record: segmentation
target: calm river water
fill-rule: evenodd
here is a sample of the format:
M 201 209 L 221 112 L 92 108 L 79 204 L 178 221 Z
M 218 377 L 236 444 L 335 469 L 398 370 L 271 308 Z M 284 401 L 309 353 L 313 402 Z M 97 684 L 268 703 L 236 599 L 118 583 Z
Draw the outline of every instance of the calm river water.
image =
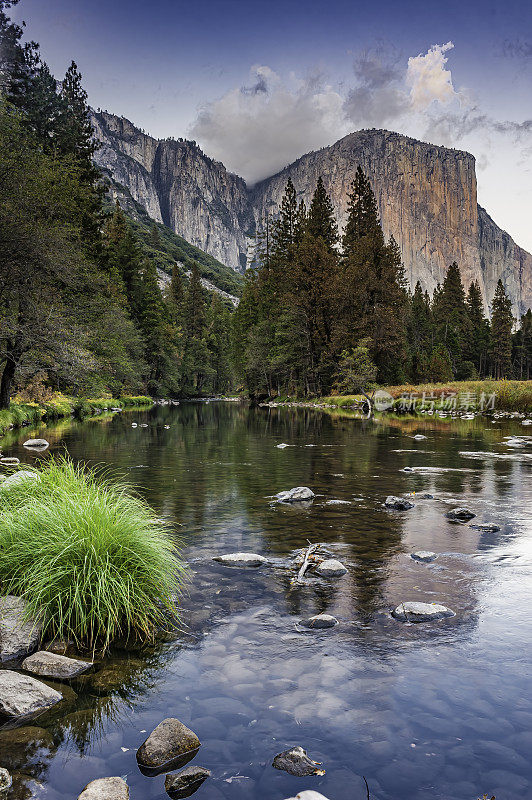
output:
M 196 731 L 203 745 L 193 762 L 213 771 L 194 797 L 205 800 L 282 800 L 310 788 L 334 800 L 365 800 L 364 775 L 374 800 L 475 800 L 484 793 L 502 800 L 532 798 L 532 436 L 526 447 L 510 448 L 503 437 L 532 431 L 518 421 L 493 423 L 485 419 L 448 423 L 426 419 L 365 422 L 299 409 L 249 409 L 238 404 L 211 402 L 126 413 L 95 422 L 69 423 L 35 431 L 52 441 L 51 450 L 128 475 L 161 517 L 174 523 L 192 572 L 190 588 L 181 605 L 186 632 L 145 652 L 117 651 L 92 677 L 71 685 L 78 695 L 68 709 L 15 731 L 0 731 L 0 764 L 16 773 L 16 798 L 72 799 L 93 778 L 115 775 L 127 777 L 132 800 L 164 798 L 164 776 L 144 777 L 136 767 L 135 750 L 163 717 L 176 716 Z M 324 543 L 350 570 L 344 578 L 324 580 L 309 575 L 303 586 L 292 587 L 289 560 L 307 541 Z M 439 601 L 456 611 L 452 619 L 415 626 L 392 619 L 389 611 L 404 600 Z M 298 743 L 327 770 L 323 777 L 295 778 L 270 766 L 275 754 Z M 212 561 L 213 556 L 238 550 L 263 553 L 272 563 L 259 569 L 231 569 Z M 474 521 L 500 524 L 500 532 L 486 533 L 445 520 L 446 510 L 465 504 L 478 514 Z M 269 495 L 301 484 L 311 487 L 318 496 L 309 506 L 272 505 Z M 431 492 L 435 500 L 421 500 L 408 512 L 387 511 L 382 504 L 387 494 Z M 297 624 L 302 616 L 320 612 L 335 614 L 341 624 L 329 631 L 303 631 Z M 4 453 L 35 461 L 19 444 L 28 437 L 28 430 L 4 443 Z M 409 554 L 419 548 L 441 554 L 433 564 L 416 563 Z M 429 468 L 402 473 L 404 466 Z M 350 501 L 344 505 L 326 504 L 333 499 Z

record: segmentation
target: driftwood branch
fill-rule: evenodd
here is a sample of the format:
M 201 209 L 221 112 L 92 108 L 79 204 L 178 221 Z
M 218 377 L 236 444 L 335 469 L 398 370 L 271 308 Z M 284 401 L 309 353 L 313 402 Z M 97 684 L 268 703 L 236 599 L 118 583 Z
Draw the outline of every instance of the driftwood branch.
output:
M 305 573 L 310 566 L 311 558 L 312 554 L 316 551 L 320 544 L 310 544 L 309 542 L 309 546 L 306 550 L 303 563 L 300 568 L 297 577 L 296 582 L 300 583 L 304 577 Z

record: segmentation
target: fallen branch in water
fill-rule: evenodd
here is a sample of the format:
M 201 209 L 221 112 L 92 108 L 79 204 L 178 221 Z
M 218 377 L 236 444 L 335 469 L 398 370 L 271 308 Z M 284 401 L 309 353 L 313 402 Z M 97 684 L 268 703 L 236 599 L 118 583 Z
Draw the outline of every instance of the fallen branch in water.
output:
M 310 565 L 312 555 L 318 548 L 320 546 L 319 543 L 315 544 L 310 544 L 309 542 L 309 546 L 306 550 L 303 563 L 299 570 L 296 580 L 297 584 L 298 583 L 302 582 L 305 574 Z

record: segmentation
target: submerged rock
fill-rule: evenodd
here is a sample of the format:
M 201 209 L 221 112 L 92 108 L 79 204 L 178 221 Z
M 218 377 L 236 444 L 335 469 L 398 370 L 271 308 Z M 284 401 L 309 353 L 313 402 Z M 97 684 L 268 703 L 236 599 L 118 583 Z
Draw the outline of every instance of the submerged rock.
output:
M 190 766 L 177 773 L 171 773 L 166 775 L 164 784 L 166 792 L 173 798 L 179 797 L 180 798 L 187 797 L 194 793 L 199 786 L 211 775 L 211 771 L 201 766 Z
M 22 598 L 10 595 L 0 597 L 0 661 L 4 662 L 16 659 L 27 655 L 37 648 L 41 637 L 41 626 L 35 619 L 28 616 L 28 608 L 26 603 Z
M 4 768 L 0 767 L 0 793 L 7 791 L 12 785 L 12 779 L 10 774 L 8 770 Z
M 437 620 L 455 616 L 454 612 L 442 605 L 434 603 L 412 602 L 401 603 L 391 614 L 397 619 L 403 621 L 416 623 Z
M 460 507 L 451 510 L 447 512 L 445 516 L 450 520 L 463 521 L 467 521 L 474 518 L 477 515 L 466 508 Z
M 347 505 L 351 504 L 351 501 L 336 499 L 332 499 L 327 501 L 326 500 L 326 505 Z
M 437 558 L 437 554 L 433 552 L 429 551 L 425 551 L 421 550 L 422 551 L 417 551 L 411 554 L 411 558 L 417 561 L 424 562 L 428 563 L 433 561 Z
M 44 439 L 30 439 L 23 443 L 23 446 L 29 449 L 42 450 L 49 448 L 49 442 Z
M 268 560 L 263 556 L 259 554 L 241 552 L 237 552 L 214 557 L 213 560 L 231 566 L 246 566 L 257 567 L 265 563 Z
M 59 679 L 69 679 L 81 674 L 93 666 L 93 662 L 87 662 L 75 659 L 45 651 L 40 651 L 28 657 L 22 663 L 22 669 L 38 676 Z
M 433 495 L 427 492 L 428 493 L 422 493 L 410 492 L 412 493 L 407 493 L 406 497 L 410 497 L 418 499 L 434 499 Z
M 124 780 L 120 777 L 109 777 L 94 780 L 89 783 L 78 797 L 78 800 L 129 800 L 129 788 Z
M 273 760 L 273 765 L 276 769 L 285 771 L 298 777 L 314 775 L 324 775 L 324 770 L 319 769 L 320 763 L 309 758 L 305 750 L 300 746 L 296 746 L 276 755 Z
M 55 748 L 52 734 L 48 730 L 32 725 L 25 725 L 12 729 L 0 730 L 0 752 L 2 761 L 8 764 L 11 771 L 24 770 L 32 772 L 39 772 L 44 771 L 51 758 Z
M 183 764 L 190 760 L 200 747 L 200 742 L 196 734 L 176 718 L 169 718 L 162 721 L 147 738 L 137 751 L 137 761 L 141 767 L 151 771 L 161 771 L 167 768 L 174 762 L 183 760 Z
M 480 523 L 476 524 L 472 524 L 469 526 L 470 528 L 484 532 L 489 532 L 493 533 L 501 530 L 500 526 L 490 523 Z
M 62 694 L 43 683 L 27 675 L 22 675 L 11 670 L 0 670 L 0 712 L 10 717 L 23 717 L 32 715 L 42 712 L 51 708 L 63 699 Z
M 384 505 L 389 508 L 397 510 L 408 510 L 414 507 L 414 503 L 407 499 L 394 496 L 388 496 L 385 501 Z
M 328 614 L 318 614 L 304 620 L 302 620 L 300 624 L 307 628 L 322 629 L 334 627 L 339 624 L 337 619 L 333 616 Z
M 278 502 L 290 502 L 288 503 L 312 500 L 315 496 L 314 492 L 309 487 L 296 487 L 292 489 L 280 492 L 275 496 Z
M 348 572 L 347 568 L 339 561 L 335 559 L 328 559 L 324 561 L 316 568 L 316 573 L 324 577 L 340 577 Z
M 37 481 L 42 478 L 38 472 L 30 470 L 20 470 L 6 477 L 0 484 L 0 491 L 8 490 L 30 481 Z

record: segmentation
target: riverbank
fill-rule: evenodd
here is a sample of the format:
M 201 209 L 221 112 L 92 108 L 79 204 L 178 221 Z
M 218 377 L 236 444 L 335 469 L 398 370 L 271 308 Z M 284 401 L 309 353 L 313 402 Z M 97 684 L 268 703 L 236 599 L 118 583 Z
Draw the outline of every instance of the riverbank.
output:
M 414 385 L 409 384 L 380 387 L 378 392 L 387 394 L 382 396 L 382 404 L 377 405 L 377 411 L 411 413 L 432 411 L 450 415 L 485 412 L 494 413 L 520 413 L 524 415 L 532 413 L 532 381 L 486 381 L 459 381 Z M 283 404 L 327 410 L 345 411 L 362 410 L 365 400 L 364 395 L 333 395 L 302 400 L 285 397 L 265 404 L 273 407 Z
M 117 410 L 134 407 L 147 407 L 153 405 L 154 400 L 147 396 L 123 396 L 119 398 L 74 398 L 58 393 L 48 400 L 40 402 L 12 402 L 9 409 L 0 410 L 0 437 L 12 429 L 68 417 L 74 417 L 80 419 L 98 415 L 108 411 Z

